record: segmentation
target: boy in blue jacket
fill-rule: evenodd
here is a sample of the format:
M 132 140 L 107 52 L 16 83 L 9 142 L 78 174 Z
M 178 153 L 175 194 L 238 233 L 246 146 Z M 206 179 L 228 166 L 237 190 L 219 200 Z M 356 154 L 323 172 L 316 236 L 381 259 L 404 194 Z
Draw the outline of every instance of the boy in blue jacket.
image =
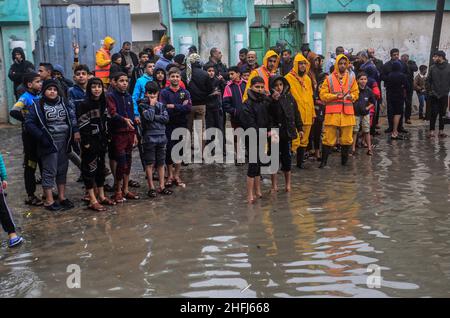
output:
M 12 214 L 6 202 L 6 199 L 4 194 L 4 190 L 6 190 L 8 184 L 7 181 L 7 174 L 5 165 L 1 153 L 0 154 L 0 182 L 1 180 L 0 189 L 0 222 L 4 230 L 9 236 L 8 246 L 11 248 L 19 245 L 23 242 L 23 238 L 17 235 L 15 225 L 13 221 Z
M 169 115 L 169 122 L 166 126 L 166 134 L 168 141 L 168 145 L 166 155 L 166 162 L 169 174 L 166 186 L 169 187 L 173 185 L 185 187 L 185 185 L 180 176 L 181 166 L 181 160 L 173 160 L 171 155 L 172 149 L 176 144 L 182 141 L 182 138 L 186 138 L 190 141 L 190 137 L 186 135 L 181 138 L 174 140 L 171 137 L 173 131 L 178 128 L 184 128 L 187 134 L 187 115 L 191 112 L 192 106 L 191 94 L 186 90 L 180 87 L 181 77 L 181 73 L 179 69 L 175 68 L 171 68 L 168 73 L 170 84 L 171 85 L 161 91 L 160 100 L 167 108 Z
M 24 157 L 23 168 L 24 166 L 24 174 L 25 188 L 28 197 L 25 201 L 25 204 L 33 206 L 42 206 L 43 204 L 42 200 L 35 195 L 36 189 L 36 178 L 35 176 L 38 163 L 39 162 L 37 152 L 37 143 L 29 133 L 25 129 L 25 116 L 28 114 L 29 110 L 33 105 L 34 101 L 39 99 L 39 94 L 42 87 L 42 82 L 39 74 L 35 73 L 28 73 L 24 75 L 23 85 L 26 89 L 26 92 L 21 96 L 13 107 L 10 112 L 10 116 L 19 121 L 22 122 L 22 137 Z
M 144 64 L 144 68 L 145 72 L 144 75 L 137 80 L 132 96 L 133 100 L 135 117 L 139 117 L 140 115 L 138 108 L 139 102 L 140 100 L 144 99 L 146 92 L 146 84 L 151 81 L 153 81 L 153 74 L 155 63 L 153 62 L 148 61 Z
M 166 150 L 167 141 L 166 132 L 166 125 L 169 121 L 169 115 L 164 104 L 158 102 L 159 88 L 157 82 L 148 82 L 145 87 L 145 100 L 141 100 L 139 107 L 142 129 L 143 156 L 146 169 L 147 180 L 149 188 L 148 195 L 151 198 L 155 198 L 158 193 L 165 195 L 171 195 L 173 192 L 165 188 L 164 182 Z M 153 169 L 156 168 L 159 176 L 160 184 L 159 190 L 157 192 L 153 181 Z

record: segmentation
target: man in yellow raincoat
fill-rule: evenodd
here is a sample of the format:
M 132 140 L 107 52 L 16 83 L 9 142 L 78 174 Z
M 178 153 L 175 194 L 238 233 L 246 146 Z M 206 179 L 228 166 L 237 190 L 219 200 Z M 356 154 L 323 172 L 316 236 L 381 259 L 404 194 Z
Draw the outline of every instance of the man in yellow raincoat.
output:
M 96 59 L 95 76 L 101 79 L 105 86 L 109 86 L 110 80 L 111 56 L 111 51 L 115 44 L 115 40 L 110 36 L 105 37 L 103 45 L 101 49 L 97 51 L 96 55 Z
M 249 77 L 245 91 L 243 95 L 243 102 L 247 101 L 248 95 L 247 97 L 247 92 L 250 88 L 251 80 L 255 77 L 259 76 L 263 78 L 265 85 L 265 89 L 268 95 L 270 95 L 270 87 L 269 89 L 270 82 L 270 78 L 276 75 L 278 68 L 280 60 L 280 56 L 273 50 L 269 50 L 266 54 L 263 60 L 263 65 L 260 67 L 252 71 Z
M 349 59 L 341 53 L 336 59 L 334 70 L 325 80 L 320 91 L 320 99 L 326 104 L 325 111 L 323 146 L 322 162 L 320 168 L 326 167 L 328 157 L 336 143 L 337 139 L 337 129 L 340 129 L 341 159 L 341 164 L 346 165 L 353 140 L 352 132 L 355 121 L 353 105 L 359 97 L 359 88 L 354 73 L 348 71 Z
M 298 109 L 300 113 L 303 124 L 303 135 L 300 139 L 300 136 L 292 142 L 292 150 L 297 152 L 297 167 L 304 170 L 304 156 L 309 140 L 309 136 L 315 115 L 312 80 L 308 75 L 310 68 L 310 62 L 300 53 L 295 56 L 292 70 L 285 76 L 286 79 L 289 83 L 291 88 L 291 92 L 297 104 Z

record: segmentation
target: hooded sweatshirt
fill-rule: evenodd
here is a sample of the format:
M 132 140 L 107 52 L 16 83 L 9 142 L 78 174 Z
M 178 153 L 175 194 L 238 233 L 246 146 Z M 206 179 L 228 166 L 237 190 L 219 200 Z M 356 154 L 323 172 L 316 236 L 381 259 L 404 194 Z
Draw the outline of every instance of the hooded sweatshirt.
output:
M 9 79 L 13 81 L 15 94 L 17 94 L 17 89 L 22 83 L 24 74 L 27 73 L 35 71 L 35 69 L 34 65 L 30 62 L 25 60 L 25 54 L 22 48 L 18 47 L 19 48 L 14 48 L 12 52 L 12 57 L 13 63 L 10 68 L 8 75 Z M 19 63 L 15 62 L 15 57 L 16 53 L 20 53 L 20 56 L 21 54 L 23 60 Z
M 326 79 L 323 83 L 322 87 L 320 91 L 320 99 L 327 104 L 337 100 L 337 95 L 331 92 L 330 83 L 332 76 L 334 76 L 339 79 L 342 76 L 343 87 L 347 87 L 350 78 L 350 74 L 348 70 L 349 60 L 344 54 L 340 54 L 336 59 L 334 70 L 332 74 L 328 75 Z M 341 127 L 353 126 L 356 124 L 354 114 L 346 114 L 341 112 L 339 113 L 333 113 L 325 115 L 324 125 L 327 126 L 327 125 Z M 345 91 L 342 93 L 350 93 L 353 102 L 357 101 L 359 97 L 359 89 L 358 84 L 355 77 L 353 83 L 350 88 L 349 92 Z M 347 69 L 343 75 L 340 74 L 338 64 L 341 59 L 346 59 L 346 69 Z
M 311 66 L 309 61 L 301 54 L 297 54 L 294 60 L 294 66 L 290 73 L 287 75 L 285 77 L 289 84 L 291 88 L 291 92 L 296 102 L 304 125 L 312 125 L 315 116 L 314 101 L 313 95 L 314 96 L 312 81 L 308 75 Z M 298 69 L 299 64 L 302 60 L 306 62 L 306 70 L 304 75 L 300 76 Z
M 290 86 L 286 78 L 280 76 L 276 76 L 272 78 L 270 85 L 272 90 L 277 79 L 283 81 L 283 91 L 279 99 L 277 100 L 272 99 L 269 109 L 272 121 L 274 127 L 279 128 L 280 138 L 284 140 L 294 140 L 298 135 L 298 131 L 301 131 L 303 126 L 301 116 L 294 98 L 290 92 Z
M 251 82 L 253 78 L 259 76 L 263 78 L 265 82 L 265 88 L 268 94 L 270 89 L 269 85 L 270 83 L 270 78 L 276 75 L 279 65 L 280 61 L 280 57 L 275 51 L 271 50 L 269 50 L 266 54 L 263 60 L 263 65 L 260 67 L 256 69 L 251 72 L 248 80 L 247 83 L 246 89 L 244 93 L 243 99 L 244 103 L 248 98 L 247 93 L 249 90 L 251 86 Z M 268 60 L 272 57 L 276 57 L 277 61 L 272 72 L 269 72 L 267 65 L 268 65 Z
M 393 102 L 403 103 L 405 98 L 405 92 L 408 87 L 408 83 L 407 76 L 403 73 L 402 65 L 400 61 L 395 61 L 392 65 L 392 70 L 389 74 L 385 79 L 385 83 L 388 101 Z
M 153 81 L 153 77 L 145 73 L 142 77 L 137 80 L 132 96 L 134 107 L 134 113 L 135 117 L 140 117 L 140 115 L 138 109 L 138 104 L 140 100 L 144 98 L 145 94 L 145 87 L 148 82 Z
M 435 63 L 435 64 L 431 66 L 426 82 L 427 90 L 429 91 L 430 95 L 439 98 L 443 97 L 448 96 L 450 88 L 450 65 L 447 60 L 440 64 Z

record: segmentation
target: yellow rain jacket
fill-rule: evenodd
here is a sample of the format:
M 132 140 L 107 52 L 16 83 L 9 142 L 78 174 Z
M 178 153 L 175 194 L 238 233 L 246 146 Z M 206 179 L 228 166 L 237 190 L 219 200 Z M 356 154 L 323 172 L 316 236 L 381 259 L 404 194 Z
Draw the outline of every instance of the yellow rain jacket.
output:
M 338 65 L 340 60 L 344 58 L 348 67 L 349 62 L 348 58 L 345 55 L 341 54 L 336 59 L 335 68 L 333 73 L 327 76 L 326 80 L 323 83 L 322 87 L 320 91 L 320 98 L 326 105 L 330 105 L 334 102 L 338 101 L 337 94 L 332 92 L 330 82 L 332 80 L 332 76 L 339 78 L 340 75 Z M 327 113 L 327 108 L 326 111 L 324 125 L 327 126 L 334 126 L 341 127 L 354 126 L 356 123 L 354 114 L 347 114 L 343 111 L 336 113 Z M 350 72 L 346 71 L 342 79 L 343 87 L 347 87 L 349 80 L 351 81 L 350 85 L 350 89 L 349 93 L 351 94 L 352 100 L 353 103 L 357 101 L 359 97 L 359 91 L 358 84 L 354 75 L 350 76 Z M 343 93 L 347 93 L 345 90 Z
M 315 115 L 312 80 L 310 78 L 307 74 L 309 73 L 310 69 L 310 64 L 308 60 L 301 54 L 297 54 L 294 60 L 293 68 L 285 77 L 288 82 L 289 82 L 291 89 L 290 91 L 294 98 L 296 102 L 302 119 L 303 125 L 312 125 Z M 307 65 L 306 71 L 304 76 L 300 77 L 298 73 L 298 66 L 300 61 L 306 61 Z
M 104 84 L 109 84 L 110 80 L 109 78 L 110 74 L 111 62 L 111 54 L 110 50 L 115 41 L 112 37 L 105 37 L 103 47 L 97 51 L 96 56 L 96 66 L 95 71 L 96 77 L 98 77 L 102 80 Z
M 249 77 L 245 91 L 243 95 L 243 99 L 244 103 L 248 98 L 247 93 L 251 86 L 251 80 L 255 77 L 259 76 L 263 78 L 265 82 L 265 88 L 268 94 L 269 94 L 270 88 L 269 89 L 270 82 L 270 78 L 275 75 L 276 75 L 278 68 L 280 60 L 280 56 L 274 51 L 273 50 L 269 50 L 266 54 L 263 60 L 263 65 L 260 67 L 252 71 Z M 271 72 L 269 72 L 267 67 L 269 58 L 273 57 L 274 55 L 277 59 L 277 61 L 274 70 Z

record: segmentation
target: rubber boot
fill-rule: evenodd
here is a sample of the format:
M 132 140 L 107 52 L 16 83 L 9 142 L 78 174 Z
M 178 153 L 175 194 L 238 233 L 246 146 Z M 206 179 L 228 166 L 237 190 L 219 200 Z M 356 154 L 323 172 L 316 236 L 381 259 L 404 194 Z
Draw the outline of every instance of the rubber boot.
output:
M 345 145 L 347 146 L 342 146 L 341 157 L 341 162 L 342 166 L 345 166 L 347 164 L 349 156 L 349 154 L 351 146 Z
M 297 167 L 300 169 L 305 169 L 304 163 L 305 153 L 305 148 L 299 147 L 297 150 Z
M 324 145 L 322 145 L 322 158 L 321 163 L 319 167 L 320 168 L 322 169 L 323 168 L 327 165 L 327 161 L 329 156 L 332 151 L 332 147 Z

